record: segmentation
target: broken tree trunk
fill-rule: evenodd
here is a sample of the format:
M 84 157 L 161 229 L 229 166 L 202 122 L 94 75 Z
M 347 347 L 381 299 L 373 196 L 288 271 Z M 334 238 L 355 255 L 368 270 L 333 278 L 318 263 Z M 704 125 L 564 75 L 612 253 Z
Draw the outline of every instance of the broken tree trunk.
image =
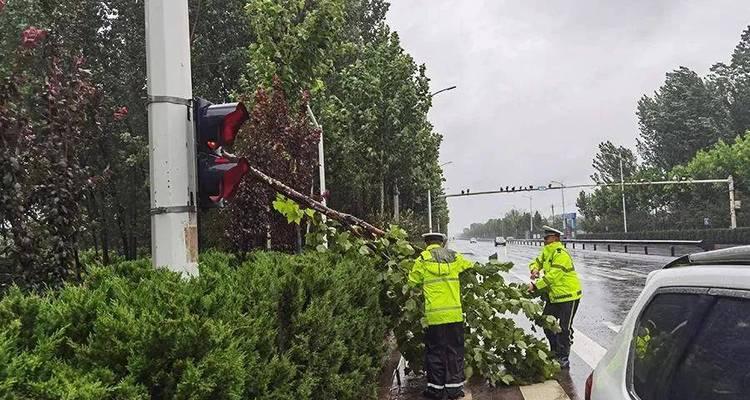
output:
M 363 235 L 363 230 L 374 238 L 385 235 L 384 231 L 355 216 L 332 209 L 315 200 L 311 197 L 301 193 L 286 185 L 282 182 L 269 176 L 252 166 L 249 169 L 250 174 L 265 184 L 273 188 L 283 195 L 293 200 L 302 205 L 312 209 L 328 217 L 341 223 L 350 230 L 356 234 Z

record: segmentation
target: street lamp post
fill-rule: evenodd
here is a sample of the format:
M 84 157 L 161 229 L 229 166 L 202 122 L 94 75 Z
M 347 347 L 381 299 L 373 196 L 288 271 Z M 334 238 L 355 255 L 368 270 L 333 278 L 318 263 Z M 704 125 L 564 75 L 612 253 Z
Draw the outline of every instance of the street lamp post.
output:
M 438 94 L 443 92 L 452 90 L 457 88 L 457 86 L 453 85 L 454 86 L 447 87 L 443 89 L 437 91 L 429 95 L 429 97 L 432 97 Z
M 619 164 L 620 168 L 621 182 L 622 206 L 624 231 L 626 233 L 628 232 L 627 221 L 626 204 L 624 184 L 623 162 L 622 157 L 620 157 Z
M 433 232 L 432 223 L 432 211 L 431 194 L 431 190 L 428 189 L 427 195 L 428 199 L 428 223 L 429 233 Z M 458 88 L 454 84 L 453 86 L 447 87 L 432 93 L 427 96 L 431 98 L 441 93 L 452 90 Z M 453 163 L 450 161 L 440 165 L 440 167 Z M 397 203 L 397 196 L 394 202 Z M 414 107 L 418 106 L 416 103 Z
M 427 190 L 428 210 L 428 224 L 429 232 L 431 233 L 433 232 L 432 221 L 432 209 L 431 190 L 429 189 Z M 442 167 L 453 163 L 452 161 L 448 161 L 439 165 L 439 167 Z M 446 89 L 443 90 L 450 90 L 450 88 Z
M 566 231 L 567 225 L 566 227 L 567 223 L 565 213 L 566 213 L 565 206 L 565 200 L 564 193 L 565 187 L 564 183 L 563 183 L 559 181 L 552 181 L 549 183 L 553 184 L 557 184 L 560 186 L 562 201 L 562 211 L 563 227 L 563 231 Z
M 327 201 L 325 196 L 326 186 L 325 162 L 325 158 L 322 126 L 320 126 L 309 104 L 308 103 L 306 109 L 313 125 L 316 129 L 320 131 L 320 137 L 318 145 L 319 169 L 319 174 L 320 186 L 319 190 L 322 198 L 321 203 L 326 206 Z
M 432 223 L 432 210 L 431 195 L 431 191 L 429 188 L 427 192 L 428 208 L 428 224 L 429 232 L 431 233 L 433 232 Z
M 321 198 L 321 202 L 325 207 L 327 204 L 325 162 L 325 158 L 323 136 L 323 131 L 322 127 L 318 122 L 309 104 L 307 104 L 306 110 L 314 127 L 320 132 L 320 137 L 318 145 L 319 171 L 319 180 L 320 184 L 319 191 Z M 326 247 L 328 246 L 327 235 L 325 235 L 322 244 Z M 326 223 L 326 215 L 321 216 L 323 222 Z
M 529 196 L 524 195 L 522 196 L 529 199 L 530 220 L 530 229 L 529 236 L 530 234 L 530 239 L 533 239 L 533 232 L 534 228 L 533 223 L 533 196 L 529 195 Z

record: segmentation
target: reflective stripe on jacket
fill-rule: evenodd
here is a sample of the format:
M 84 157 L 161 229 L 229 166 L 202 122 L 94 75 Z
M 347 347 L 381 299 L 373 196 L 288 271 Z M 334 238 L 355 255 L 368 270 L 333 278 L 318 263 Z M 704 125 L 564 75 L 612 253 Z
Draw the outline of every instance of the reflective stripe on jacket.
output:
M 571 257 L 561 242 L 554 242 L 545 245 L 540 255 L 530 265 L 530 270 L 539 270 L 543 271 L 543 275 L 534 282 L 537 289 L 547 291 L 549 299 L 551 303 L 558 303 L 576 300 L 582 298 L 582 291 L 580 281 Z
M 438 325 L 463 321 L 459 275 L 463 271 L 472 267 L 474 263 L 466 259 L 461 254 L 444 248 L 439 245 L 429 245 L 416 261 L 409 275 L 409 285 L 414 286 L 422 285 L 425 302 L 425 314 L 428 325 Z

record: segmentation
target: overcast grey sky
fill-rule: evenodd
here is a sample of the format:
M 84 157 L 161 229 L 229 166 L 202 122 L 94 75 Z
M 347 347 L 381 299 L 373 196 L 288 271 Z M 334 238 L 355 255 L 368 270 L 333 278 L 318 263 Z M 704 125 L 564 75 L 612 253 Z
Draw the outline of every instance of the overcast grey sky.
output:
M 429 118 L 444 137 L 441 153 L 441 162 L 453 161 L 445 169 L 447 192 L 453 193 L 469 187 L 472 191 L 495 190 L 501 186 L 545 185 L 552 179 L 568 184 L 588 183 L 597 143 L 606 140 L 633 148 L 637 134 L 636 103 L 643 94 L 650 94 L 662 84 L 667 72 L 684 65 L 704 75 L 714 62 L 727 61 L 742 32 L 750 23 L 750 0 L 714 0 L 692 1 L 668 0 L 515 0 L 393 0 L 387 22 L 399 33 L 403 45 L 419 63 L 426 63 L 435 90 L 454 84 L 458 89 L 435 96 Z M 449 199 L 451 217 L 450 232 L 457 233 L 470 224 L 497 217 L 514 207 L 528 210 L 529 201 L 520 194 Z M 557 213 L 561 206 L 560 192 L 534 192 L 534 209 L 548 216 L 553 202 Z M 577 192 L 565 192 L 566 209 L 572 212 Z

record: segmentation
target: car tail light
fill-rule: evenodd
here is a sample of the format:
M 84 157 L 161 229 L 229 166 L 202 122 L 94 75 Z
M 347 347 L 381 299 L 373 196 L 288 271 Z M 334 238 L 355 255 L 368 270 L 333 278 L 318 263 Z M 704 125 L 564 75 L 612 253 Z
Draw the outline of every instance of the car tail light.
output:
M 585 383 L 585 400 L 591 400 L 591 397 L 593 385 L 593 370 L 592 372 L 588 377 Z

